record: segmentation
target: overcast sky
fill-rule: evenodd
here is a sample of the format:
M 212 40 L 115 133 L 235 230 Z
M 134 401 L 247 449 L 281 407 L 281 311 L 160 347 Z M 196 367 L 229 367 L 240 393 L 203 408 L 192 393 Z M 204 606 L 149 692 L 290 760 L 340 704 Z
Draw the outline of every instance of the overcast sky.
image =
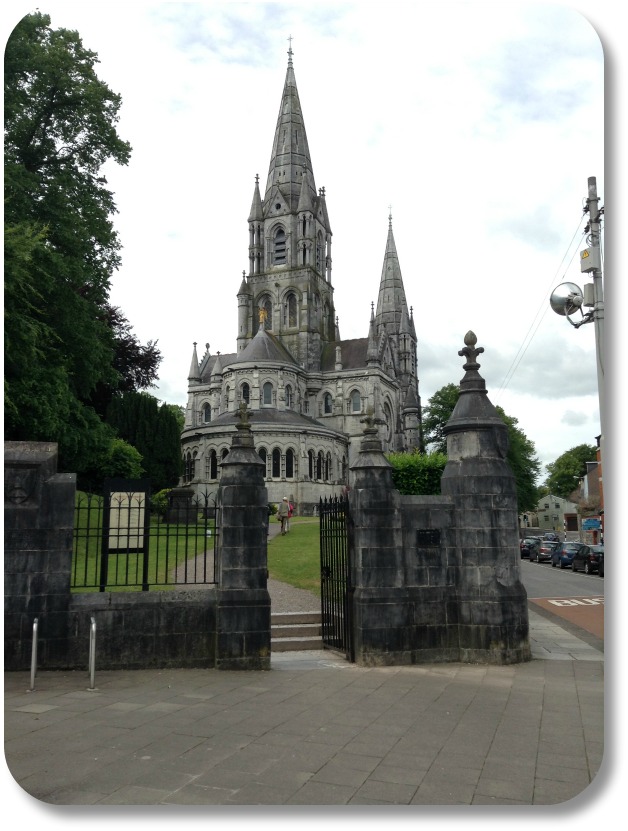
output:
M 73 3 L 52 1 L 39 6 L 55 28 L 75 28 L 101 61 L 96 72 L 123 100 L 118 132 L 134 149 L 128 167 L 107 166 L 107 177 L 120 211 L 114 220 L 123 245 L 121 270 L 114 275 L 111 295 L 143 342 L 157 338 L 163 356 L 156 396 L 170 403 L 185 404 L 193 341 L 213 352 L 234 352 L 237 329 L 237 291 L 248 264 L 248 219 L 256 173 L 265 184 L 287 63 L 288 36 L 293 38 L 294 65 L 317 188 L 325 187 L 331 227 L 335 302 L 342 338 L 367 337 L 371 305 L 377 299 L 390 211 L 408 302 L 413 308 L 418 340 L 419 389 L 424 406 L 438 388 L 461 379 L 463 336 L 471 328 L 486 351 L 479 359 L 491 400 L 519 421 L 544 466 L 578 443 L 595 444 L 600 424 L 593 324 L 576 329 L 549 309 L 549 294 L 560 282 L 586 283 L 579 270 L 588 176 L 594 176 L 604 205 L 604 56 L 600 37 L 584 15 L 564 3 L 411 3 Z M 604 33 L 604 2 L 587 16 Z

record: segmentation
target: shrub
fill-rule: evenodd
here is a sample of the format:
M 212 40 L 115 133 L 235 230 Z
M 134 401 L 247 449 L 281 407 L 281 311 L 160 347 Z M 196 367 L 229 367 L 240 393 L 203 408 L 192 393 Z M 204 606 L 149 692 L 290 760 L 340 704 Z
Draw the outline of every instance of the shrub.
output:
M 395 453 L 387 454 L 387 458 L 393 468 L 392 475 L 394 487 L 403 495 L 441 495 L 441 478 L 448 458 L 444 453 L 435 452 L 429 454 L 409 453 Z

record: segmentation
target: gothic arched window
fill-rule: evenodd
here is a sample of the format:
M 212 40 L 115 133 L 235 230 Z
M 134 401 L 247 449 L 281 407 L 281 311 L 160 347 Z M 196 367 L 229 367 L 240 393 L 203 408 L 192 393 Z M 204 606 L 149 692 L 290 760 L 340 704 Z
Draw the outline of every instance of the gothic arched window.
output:
M 263 397 L 262 401 L 263 405 L 268 406 L 272 405 L 273 401 L 273 387 L 272 382 L 268 381 L 263 384 Z
M 316 461 L 316 480 L 323 480 L 324 460 L 323 452 L 319 451 Z
M 250 402 L 250 387 L 248 383 L 244 382 L 241 388 L 241 395 L 242 401 L 248 405 Z
M 351 412 L 356 413 L 361 412 L 361 399 L 360 394 L 358 390 L 353 390 L 350 395 L 350 406 Z
M 275 448 L 272 453 L 272 478 L 280 478 L 281 474 L 281 453 L 279 449 Z
M 273 265 L 286 264 L 286 235 L 284 229 L 280 227 L 276 231 L 273 238 Z
M 208 480 L 217 480 L 217 456 L 215 450 L 211 450 L 207 458 L 206 463 L 206 475 Z
M 206 424 L 211 421 L 211 408 L 209 404 L 205 403 L 202 407 L 201 414 L 202 423 Z
M 316 270 L 320 273 L 322 273 L 323 257 L 323 239 L 320 230 L 317 235 L 316 244 Z
M 315 472 L 314 457 L 314 453 L 311 449 L 308 452 L 308 464 L 309 478 L 314 480 Z
M 287 325 L 290 327 L 295 327 L 298 325 L 297 312 L 297 300 L 296 296 L 293 291 L 288 294 L 286 306 L 287 306 Z
M 264 464 L 264 476 L 266 479 L 267 454 L 266 449 L 262 447 L 262 448 L 259 449 L 258 453 L 260 457 Z
M 332 397 L 330 393 L 325 393 L 324 398 L 324 414 L 331 414 L 333 411 L 333 401 Z
M 293 409 L 294 400 L 292 386 L 288 384 L 285 388 L 285 403 L 287 409 Z
M 286 452 L 285 462 L 286 466 L 285 474 L 287 478 L 294 478 L 294 461 L 295 457 L 294 452 L 290 447 Z

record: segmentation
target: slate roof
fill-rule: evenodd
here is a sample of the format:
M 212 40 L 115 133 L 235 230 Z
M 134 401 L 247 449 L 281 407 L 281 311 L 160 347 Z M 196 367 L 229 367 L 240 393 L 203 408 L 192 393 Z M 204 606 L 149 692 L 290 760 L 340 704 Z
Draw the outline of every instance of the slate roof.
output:
M 340 345 L 341 351 L 341 359 L 343 369 L 351 369 L 366 368 L 367 362 L 368 337 L 350 340 L 338 341 L 327 344 L 324 348 L 321 358 L 321 371 L 328 372 L 334 371 L 336 359 L 336 347 Z

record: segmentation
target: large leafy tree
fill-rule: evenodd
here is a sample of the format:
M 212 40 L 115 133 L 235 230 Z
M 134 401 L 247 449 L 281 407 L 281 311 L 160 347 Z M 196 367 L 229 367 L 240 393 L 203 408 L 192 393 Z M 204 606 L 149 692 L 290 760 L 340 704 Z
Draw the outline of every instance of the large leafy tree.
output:
M 575 447 L 565 452 L 554 461 L 545 467 L 549 474 L 544 484 L 548 492 L 567 500 L 578 486 L 580 479 L 587 474 L 587 462 L 596 461 L 596 446 L 583 444 Z
M 447 442 L 444 432 L 444 428 L 454 409 L 459 396 L 459 388 L 456 384 L 450 383 L 434 393 L 423 410 L 423 416 L 422 420 L 425 443 L 435 452 L 446 454 L 447 450 Z
M 509 446 L 507 458 L 516 480 L 518 507 L 520 512 L 534 509 L 539 497 L 539 491 L 536 482 L 541 470 L 541 464 L 537 457 L 534 445 L 518 426 L 518 420 L 506 414 L 501 407 L 496 407 L 496 411 L 506 425 L 508 434 Z M 429 400 L 424 412 L 423 424 L 427 444 L 432 446 L 437 453 L 447 453 L 447 444 L 444 429 L 455 408 L 460 393 L 458 385 L 451 383 L 438 390 Z
M 118 136 L 116 128 L 121 100 L 96 76 L 97 55 L 84 47 L 77 32 L 50 28 L 50 17 L 38 12 L 25 16 L 14 29 L 6 45 L 4 87 L 5 169 L 5 438 L 59 441 L 62 467 L 79 472 L 92 468 L 112 444 L 114 432 L 99 418 L 114 390 L 124 389 L 128 379 L 140 386 L 153 380 L 159 356 L 151 342 L 142 354 L 122 314 L 108 303 L 111 276 L 120 263 L 120 243 L 112 223 L 116 205 L 101 170 L 106 161 L 127 165 L 131 147 Z M 146 365 L 147 356 L 153 359 L 152 367 Z
M 172 405 L 162 404 L 154 397 L 147 393 L 130 391 L 113 397 L 107 411 L 107 422 L 115 430 L 117 435 L 137 449 L 141 455 L 143 468 L 150 479 L 153 493 L 168 487 L 176 486 L 181 470 L 180 427 L 180 409 Z

